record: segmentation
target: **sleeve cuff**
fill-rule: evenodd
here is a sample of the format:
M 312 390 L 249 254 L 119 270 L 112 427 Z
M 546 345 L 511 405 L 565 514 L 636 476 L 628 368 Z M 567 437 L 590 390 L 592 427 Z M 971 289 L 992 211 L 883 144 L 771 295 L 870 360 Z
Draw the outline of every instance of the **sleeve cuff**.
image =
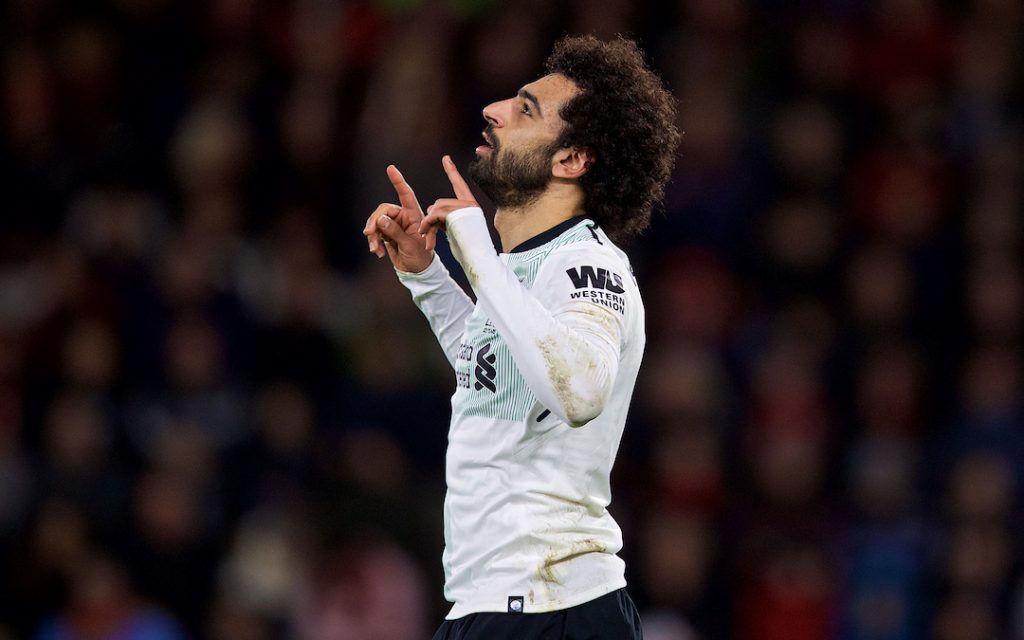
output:
M 449 274 L 438 254 L 435 252 L 432 261 L 423 271 L 417 272 L 407 272 L 394 268 L 400 282 L 405 283 L 416 283 L 425 284 L 438 283 L 448 278 Z
M 446 221 L 446 230 L 453 252 L 465 268 L 468 261 L 475 263 L 489 256 L 497 256 L 482 209 L 478 207 L 467 207 L 453 212 L 448 215 Z
M 476 215 L 483 217 L 483 210 L 479 207 L 467 207 L 465 208 L 459 209 L 449 214 L 446 219 L 446 226 L 455 223 L 464 218 Z

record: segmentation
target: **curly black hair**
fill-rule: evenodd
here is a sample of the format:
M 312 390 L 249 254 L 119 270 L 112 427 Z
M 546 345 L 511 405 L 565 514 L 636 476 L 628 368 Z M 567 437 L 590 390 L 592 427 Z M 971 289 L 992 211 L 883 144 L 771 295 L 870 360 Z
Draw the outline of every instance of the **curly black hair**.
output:
M 584 209 L 616 242 L 627 239 L 648 228 L 652 209 L 662 201 L 666 184 L 673 168 L 680 136 L 676 123 L 676 100 L 665 88 L 660 78 L 647 66 L 642 53 L 635 42 L 621 37 L 614 41 L 604 42 L 592 36 L 564 37 L 557 42 L 545 65 L 546 73 L 563 75 L 575 82 L 581 91 L 562 107 L 560 114 L 566 125 L 557 144 L 561 146 L 572 146 L 588 150 L 594 163 L 579 181 L 585 193 Z

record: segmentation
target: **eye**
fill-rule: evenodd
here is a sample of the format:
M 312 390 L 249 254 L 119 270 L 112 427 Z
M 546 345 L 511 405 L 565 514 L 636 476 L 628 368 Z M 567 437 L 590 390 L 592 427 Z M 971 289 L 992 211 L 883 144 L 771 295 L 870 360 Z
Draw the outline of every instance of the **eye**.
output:
M 522 104 L 521 111 L 524 115 L 531 116 L 532 116 L 532 113 L 528 102 L 524 100 Z

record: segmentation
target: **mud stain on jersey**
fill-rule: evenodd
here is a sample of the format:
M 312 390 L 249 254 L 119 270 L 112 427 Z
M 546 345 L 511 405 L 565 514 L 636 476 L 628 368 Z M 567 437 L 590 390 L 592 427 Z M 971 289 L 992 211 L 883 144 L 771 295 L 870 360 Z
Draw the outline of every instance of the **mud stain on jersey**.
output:
M 472 264 L 462 264 L 463 270 L 471 286 L 475 291 L 478 285 L 479 276 L 475 268 Z
M 620 332 L 619 325 L 619 321 L 613 313 L 604 308 L 592 304 L 588 304 L 580 307 L 578 311 L 591 319 L 603 329 L 608 335 L 617 336 Z
M 562 584 L 562 579 L 557 570 L 559 565 L 587 553 L 602 553 L 607 551 L 607 545 L 603 542 L 590 538 L 584 538 L 573 541 L 567 545 L 553 548 L 548 552 L 538 568 L 538 575 L 544 583 Z
M 537 345 L 541 352 L 552 387 L 567 416 L 577 415 L 576 399 L 573 393 L 571 380 L 572 376 L 572 370 L 559 353 L 559 345 L 555 337 L 545 337 L 537 340 Z

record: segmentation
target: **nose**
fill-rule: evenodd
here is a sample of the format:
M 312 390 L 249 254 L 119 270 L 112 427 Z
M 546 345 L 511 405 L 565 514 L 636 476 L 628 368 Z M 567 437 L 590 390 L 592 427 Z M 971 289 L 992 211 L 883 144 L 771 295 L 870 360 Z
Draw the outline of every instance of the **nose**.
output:
M 495 128 L 499 128 L 504 126 L 505 122 L 501 115 L 501 107 L 506 101 L 501 101 L 489 104 L 483 109 L 482 114 L 485 120 Z

